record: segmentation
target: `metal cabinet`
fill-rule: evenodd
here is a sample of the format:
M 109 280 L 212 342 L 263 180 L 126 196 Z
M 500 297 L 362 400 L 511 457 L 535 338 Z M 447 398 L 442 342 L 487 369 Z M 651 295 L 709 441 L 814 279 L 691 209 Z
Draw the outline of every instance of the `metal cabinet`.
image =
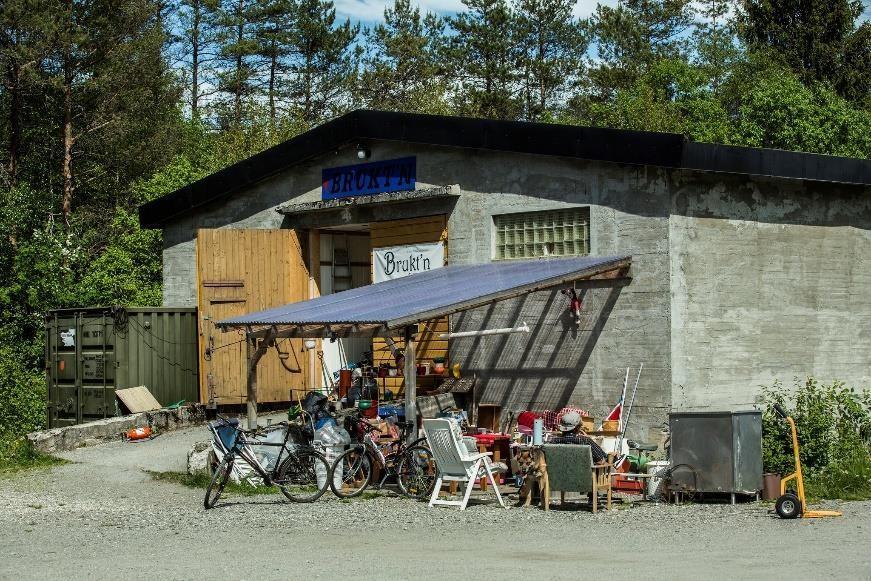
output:
M 683 412 L 670 414 L 671 450 L 671 466 L 686 465 L 689 469 L 676 469 L 672 477 L 675 484 L 702 492 L 756 494 L 762 487 L 762 444 L 761 411 L 746 411 L 728 412 Z

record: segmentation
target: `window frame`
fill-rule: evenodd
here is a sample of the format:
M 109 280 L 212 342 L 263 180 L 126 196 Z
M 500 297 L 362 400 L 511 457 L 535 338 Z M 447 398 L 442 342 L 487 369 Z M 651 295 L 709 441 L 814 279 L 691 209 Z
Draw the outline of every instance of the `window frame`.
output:
M 574 206 L 536 210 L 495 214 L 491 216 L 492 235 L 491 240 L 491 261 L 522 260 L 529 260 L 537 258 L 588 256 L 592 253 L 591 206 Z M 512 221 L 515 223 L 524 222 L 522 241 L 500 242 L 500 235 L 506 234 L 505 224 L 500 224 L 500 220 Z M 539 245 L 548 244 L 568 244 L 579 248 L 569 253 L 565 252 L 545 254 L 540 251 Z M 557 240 L 556 229 L 579 228 L 583 230 L 580 240 L 572 235 L 571 240 L 566 240 L 565 234 L 561 240 Z M 536 217 L 545 216 L 549 214 L 560 215 L 560 219 L 552 221 L 550 226 L 537 225 L 534 221 Z M 533 246 L 532 255 L 527 255 L 526 250 L 521 257 L 516 255 L 516 249 L 523 246 Z M 515 255 L 510 257 L 502 248 L 508 248 L 509 244 L 515 251 Z M 552 239 L 547 239 L 546 230 L 551 230 Z M 525 239 L 531 232 L 533 238 L 530 242 Z

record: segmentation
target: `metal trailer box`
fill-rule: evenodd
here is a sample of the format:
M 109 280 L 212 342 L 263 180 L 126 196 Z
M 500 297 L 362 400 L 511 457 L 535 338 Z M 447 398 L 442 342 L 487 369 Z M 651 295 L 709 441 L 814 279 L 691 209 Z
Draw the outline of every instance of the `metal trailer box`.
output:
M 47 313 L 45 323 L 45 361 L 47 380 L 47 417 L 49 427 L 60 427 L 118 415 L 119 411 L 114 390 L 145 385 L 161 405 L 168 405 L 182 400 L 198 402 L 198 361 L 196 308 L 84 308 L 55 310 Z
M 673 483 L 702 492 L 713 492 L 737 494 L 755 494 L 762 489 L 762 428 L 760 411 L 746 411 L 728 412 L 683 412 L 670 414 L 671 466 L 683 464 L 691 466 L 695 472 L 695 479 L 691 470 L 675 470 L 672 475 Z

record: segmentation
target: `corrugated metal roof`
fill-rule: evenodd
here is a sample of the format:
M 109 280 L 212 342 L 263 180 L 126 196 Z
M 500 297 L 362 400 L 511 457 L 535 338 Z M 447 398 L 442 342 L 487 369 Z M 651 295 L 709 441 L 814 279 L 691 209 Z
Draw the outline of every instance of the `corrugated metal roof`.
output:
M 370 285 L 220 321 L 218 325 L 224 327 L 272 325 L 280 326 L 377 325 L 392 329 L 439 317 L 528 292 L 556 286 L 628 265 L 631 257 L 622 256 L 585 257 L 496 262 L 471 265 L 454 265 L 398 279 Z

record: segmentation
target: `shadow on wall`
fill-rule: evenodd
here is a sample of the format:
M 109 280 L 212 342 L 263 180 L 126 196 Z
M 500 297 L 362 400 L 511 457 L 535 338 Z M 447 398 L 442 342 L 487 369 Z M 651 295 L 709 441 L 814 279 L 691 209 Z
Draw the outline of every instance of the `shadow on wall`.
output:
M 568 309 L 568 299 L 557 290 L 540 292 L 454 315 L 452 319 L 453 330 L 461 331 L 505 327 L 527 323 L 532 332 L 495 336 L 452 339 L 451 360 L 459 362 L 464 375 L 476 375 L 478 379 L 477 391 L 479 403 L 499 404 L 503 413 L 528 409 L 558 409 L 570 404 L 579 406 L 598 416 L 613 405 L 620 392 L 601 391 L 601 384 L 619 370 L 603 368 L 599 360 L 606 361 L 611 357 L 598 357 L 607 346 L 600 345 L 600 339 L 623 288 L 616 287 L 578 291 L 584 306 L 581 312 L 581 323 L 578 327 Z

